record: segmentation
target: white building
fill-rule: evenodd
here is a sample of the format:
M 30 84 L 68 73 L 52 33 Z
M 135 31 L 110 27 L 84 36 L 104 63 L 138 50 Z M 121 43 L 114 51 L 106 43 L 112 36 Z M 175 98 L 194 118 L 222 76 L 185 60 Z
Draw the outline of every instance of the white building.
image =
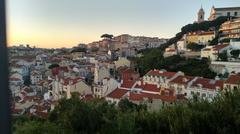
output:
M 240 88 L 240 74 L 231 74 L 228 79 L 224 82 L 224 89 L 230 90 L 231 91 L 236 90 Z
M 169 86 L 167 85 L 169 81 L 176 77 L 180 75 L 184 75 L 183 74 L 182 72 L 168 72 L 164 70 L 150 70 L 148 73 L 143 76 L 143 84 L 147 84 L 145 83 L 149 84 L 158 85 L 156 86 L 160 88 L 161 87 L 167 88 Z
M 184 91 L 186 95 L 187 98 L 191 98 L 195 95 L 204 99 L 206 99 L 210 101 L 219 94 L 220 94 L 223 88 L 223 81 L 221 80 L 216 80 L 203 78 L 199 77 L 195 77 L 190 83 L 188 88 Z
M 99 85 L 95 84 L 97 85 L 94 85 L 93 89 L 94 93 L 94 96 L 98 98 L 101 98 L 106 96 L 111 92 L 118 87 L 119 84 L 115 79 L 111 78 L 105 78 L 101 81 L 103 82 Z
M 216 8 L 213 6 L 210 13 L 210 17 L 208 18 L 211 22 L 211 20 L 215 20 L 217 18 L 222 16 L 226 16 L 230 17 L 231 16 L 236 17 L 240 17 L 240 7 L 228 7 L 220 8 Z
M 201 52 L 201 58 L 208 58 L 212 61 L 214 61 L 218 59 L 218 54 L 223 53 L 223 52 L 228 50 L 229 48 L 229 44 L 220 44 L 222 45 L 208 46 L 207 47 L 202 49 Z
M 120 67 L 125 67 L 123 66 L 130 67 L 131 63 L 127 58 L 123 57 L 119 57 L 119 59 L 113 63 L 115 63 L 115 65 L 116 69 Z
M 235 50 L 236 49 L 240 49 L 240 40 L 238 39 L 231 39 L 230 42 L 230 47 Z
M 240 18 L 236 18 L 238 19 L 232 19 L 223 23 L 220 27 L 219 32 L 220 30 L 220 39 L 229 38 L 240 38 Z
M 72 93 L 78 93 L 80 95 L 87 95 L 92 94 L 91 87 L 86 84 L 83 80 L 83 79 L 79 77 L 73 78 L 60 78 L 56 77 L 56 78 L 53 82 L 53 92 L 54 99 L 58 100 L 59 99 L 63 97 L 62 93 L 66 93 L 66 97 L 71 99 Z
M 43 79 L 41 72 L 35 70 L 31 72 L 30 76 L 31 84 L 35 85 L 35 84 Z
M 240 62 L 230 62 L 216 61 L 212 61 L 210 67 L 213 71 L 219 74 L 223 74 L 227 72 L 228 73 L 234 72 L 236 73 L 240 73 Z
M 102 64 L 97 63 L 95 64 L 94 79 L 94 83 L 98 84 L 101 83 L 104 78 L 109 78 L 110 76 L 109 70 L 108 67 L 107 67 Z

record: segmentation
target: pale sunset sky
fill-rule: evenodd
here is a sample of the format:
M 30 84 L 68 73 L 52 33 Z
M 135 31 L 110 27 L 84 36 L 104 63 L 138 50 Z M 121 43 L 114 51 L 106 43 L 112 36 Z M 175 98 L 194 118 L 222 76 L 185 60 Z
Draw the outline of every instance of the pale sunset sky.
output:
M 173 37 L 176 33 L 180 31 L 181 27 L 189 23 L 193 23 L 197 18 L 197 13 L 201 6 L 201 4 L 205 11 L 205 20 L 209 17 L 211 6 L 220 7 L 231 7 L 240 6 L 240 0 L 7 0 L 7 14 L 8 36 L 8 44 L 9 46 L 21 44 L 29 44 L 33 46 L 44 48 L 51 48 L 70 47 L 75 46 L 80 43 L 91 43 L 89 42 L 100 40 L 100 36 L 105 33 L 114 34 L 112 35 L 128 34 L 142 36 L 165 38 Z

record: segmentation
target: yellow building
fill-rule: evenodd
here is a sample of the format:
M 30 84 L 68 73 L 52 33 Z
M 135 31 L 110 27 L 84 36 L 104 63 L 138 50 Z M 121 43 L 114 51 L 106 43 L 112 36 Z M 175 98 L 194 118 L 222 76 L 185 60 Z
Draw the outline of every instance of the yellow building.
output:
M 234 19 L 226 22 L 221 25 L 220 30 L 219 30 L 221 34 L 221 38 L 240 38 L 240 18 L 236 19 Z
M 199 32 L 194 32 L 188 33 L 186 39 L 187 39 L 187 43 L 196 43 L 206 45 L 212 40 L 215 38 L 215 33 L 212 31 L 210 31 L 206 32 L 203 31 Z

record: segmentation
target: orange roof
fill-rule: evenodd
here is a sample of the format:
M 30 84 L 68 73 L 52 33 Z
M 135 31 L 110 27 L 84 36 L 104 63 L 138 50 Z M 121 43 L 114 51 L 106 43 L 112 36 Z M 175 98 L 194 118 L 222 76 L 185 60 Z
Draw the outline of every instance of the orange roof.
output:
M 156 94 L 146 93 L 142 92 L 138 93 L 131 92 L 129 95 L 129 100 L 134 101 L 142 101 L 145 99 L 143 98 L 153 99 L 157 99 L 168 102 L 172 102 L 176 101 L 176 97 L 174 96 L 169 96 Z
M 179 76 L 170 81 L 170 83 L 174 83 L 179 84 L 187 85 L 188 83 L 189 82 L 195 78 L 191 76 Z
M 123 80 L 123 84 L 121 84 L 121 87 L 128 88 L 130 88 L 134 85 L 135 81 L 129 81 L 131 80 L 126 81 L 128 80 Z
M 153 75 L 156 76 L 154 75 L 159 76 L 170 78 L 172 77 L 177 73 L 175 72 L 171 72 L 156 70 L 151 70 L 145 75 Z
M 225 82 L 225 83 L 230 84 L 240 84 L 240 74 L 233 74 L 235 75 L 230 75 L 230 76 Z
M 138 85 L 137 83 L 136 88 L 141 88 L 143 90 L 154 92 L 160 92 L 160 88 L 157 87 L 157 85 L 145 83 L 144 85 L 142 81 L 141 84 L 142 85 Z
M 109 94 L 106 96 L 110 98 L 120 99 L 129 91 L 125 89 L 118 88 L 114 90 Z
M 143 101 L 144 98 L 155 99 L 160 99 L 161 96 L 157 94 L 153 94 L 141 92 L 140 93 L 130 92 L 129 96 L 129 100 L 136 101 Z
M 18 78 L 12 77 L 8 79 L 10 80 L 8 81 L 22 81 Z
M 37 116 L 44 119 L 47 119 L 48 115 L 48 113 L 39 111 L 37 111 L 35 112 L 36 116 Z
M 213 47 L 213 49 L 218 51 L 230 45 L 228 44 L 220 44 L 222 45 L 217 45 Z
M 192 86 L 195 86 L 202 85 L 202 88 L 211 89 L 216 89 L 216 87 L 220 87 L 218 88 L 223 89 L 223 81 L 221 80 L 215 80 L 204 78 L 198 78 L 197 80 L 193 82 Z
M 126 69 L 122 71 L 122 73 L 133 74 L 137 74 L 137 72 L 130 68 L 126 68 Z

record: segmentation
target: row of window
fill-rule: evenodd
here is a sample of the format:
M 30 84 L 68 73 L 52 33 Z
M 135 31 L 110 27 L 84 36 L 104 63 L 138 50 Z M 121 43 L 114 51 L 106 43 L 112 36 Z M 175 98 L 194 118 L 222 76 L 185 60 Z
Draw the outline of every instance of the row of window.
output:
M 191 91 L 191 95 L 194 96 L 192 95 L 197 95 L 198 97 L 207 98 L 205 97 L 212 98 L 213 98 L 213 94 L 208 94 L 208 97 L 206 93 L 203 93 Z M 184 94 L 187 95 L 187 93 Z
M 238 16 L 238 12 L 234 12 L 233 16 Z M 227 16 L 231 16 L 231 12 L 227 12 Z

